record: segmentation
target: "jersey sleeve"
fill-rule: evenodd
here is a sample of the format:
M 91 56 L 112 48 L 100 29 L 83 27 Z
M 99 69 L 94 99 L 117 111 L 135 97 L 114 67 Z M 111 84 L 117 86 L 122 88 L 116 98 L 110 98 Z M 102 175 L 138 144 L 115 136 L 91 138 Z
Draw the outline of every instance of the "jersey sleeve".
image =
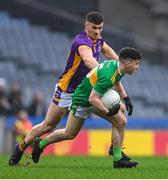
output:
M 76 41 L 74 42 L 74 46 L 76 51 L 78 54 L 79 56 L 78 48 L 83 45 L 88 47 L 92 49 L 92 42 L 87 38 L 80 38 L 76 39 Z
M 98 94 L 103 95 L 108 89 L 112 87 L 112 81 L 104 77 L 103 77 L 99 79 L 98 80 L 93 88 Z

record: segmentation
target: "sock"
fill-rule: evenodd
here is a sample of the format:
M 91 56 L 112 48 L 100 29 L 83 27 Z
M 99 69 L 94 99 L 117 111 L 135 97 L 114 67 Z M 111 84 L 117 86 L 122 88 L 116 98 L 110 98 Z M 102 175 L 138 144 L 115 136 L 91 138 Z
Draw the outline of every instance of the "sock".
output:
M 121 149 L 120 147 L 113 147 L 113 151 L 114 161 L 117 161 L 121 159 L 122 158 Z
M 19 150 L 23 152 L 25 151 L 28 146 L 29 145 L 25 143 L 25 140 L 24 140 L 20 143 L 19 144 Z
M 48 138 L 47 137 L 43 139 L 42 139 L 39 144 L 39 148 L 42 149 L 44 149 L 48 144 Z

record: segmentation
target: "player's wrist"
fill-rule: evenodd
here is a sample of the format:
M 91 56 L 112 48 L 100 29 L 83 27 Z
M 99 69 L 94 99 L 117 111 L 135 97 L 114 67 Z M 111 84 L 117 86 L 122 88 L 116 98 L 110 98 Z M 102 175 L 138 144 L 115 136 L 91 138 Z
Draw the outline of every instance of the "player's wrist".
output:
M 126 102 L 130 101 L 130 99 L 127 95 L 124 99 L 125 103 Z

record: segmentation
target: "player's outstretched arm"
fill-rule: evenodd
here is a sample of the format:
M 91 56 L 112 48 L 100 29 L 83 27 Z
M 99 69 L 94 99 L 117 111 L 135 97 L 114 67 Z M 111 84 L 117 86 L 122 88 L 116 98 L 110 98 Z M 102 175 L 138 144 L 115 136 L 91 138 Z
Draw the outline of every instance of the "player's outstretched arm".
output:
M 90 48 L 87 46 L 83 45 L 78 48 L 78 49 L 80 56 L 83 60 L 85 65 L 90 69 L 92 69 L 97 66 L 99 65 L 99 64 L 93 56 L 92 53 L 93 55 L 91 48 Z
M 113 59 L 118 60 L 118 56 L 115 52 L 108 44 L 104 42 L 103 46 L 102 47 L 102 52 L 105 57 L 105 58 L 110 60 Z

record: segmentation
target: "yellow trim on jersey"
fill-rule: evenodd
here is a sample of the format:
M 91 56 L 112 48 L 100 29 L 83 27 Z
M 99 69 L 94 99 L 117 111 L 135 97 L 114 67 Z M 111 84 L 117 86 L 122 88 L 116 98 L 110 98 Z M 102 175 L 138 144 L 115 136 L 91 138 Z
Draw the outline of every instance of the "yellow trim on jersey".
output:
M 118 68 L 113 75 L 111 79 L 113 84 L 114 84 L 116 77 L 119 73 Z
M 64 74 L 58 83 L 58 86 L 64 91 L 66 91 L 68 86 L 71 79 L 75 73 L 77 69 L 80 64 L 81 60 L 81 57 L 75 53 L 74 61 L 72 67 L 68 70 L 66 74 Z
M 79 49 L 79 47 L 86 47 L 91 50 L 92 50 L 89 46 L 85 45 L 81 45 L 77 48 Z
M 98 78 L 97 75 L 97 68 L 96 71 L 95 70 L 91 76 L 90 76 L 89 80 L 92 86 L 94 86 L 96 83 Z M 93 70 L 94 70 L 94 69 L 93 68 Z
M 57 101 L 55 102 L 60 102 L 60 98 L 57 98 L 53 97 L 53 100 Z

